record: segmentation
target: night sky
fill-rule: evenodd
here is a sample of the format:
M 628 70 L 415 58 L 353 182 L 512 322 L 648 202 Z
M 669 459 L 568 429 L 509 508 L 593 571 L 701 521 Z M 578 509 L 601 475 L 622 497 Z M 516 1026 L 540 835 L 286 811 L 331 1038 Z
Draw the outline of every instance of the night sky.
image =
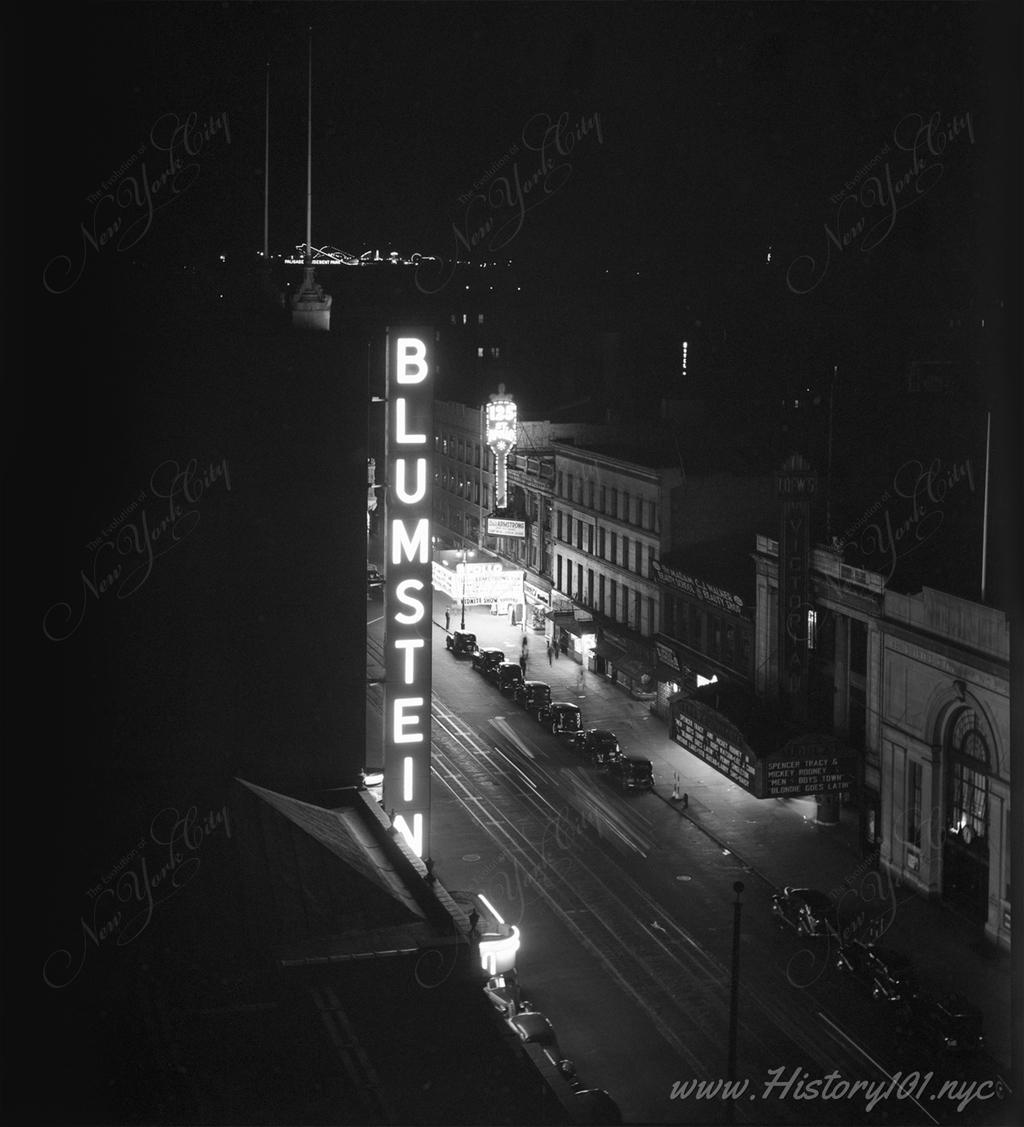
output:
M 468 235 L 498 205 L 459 202 L 497 161 L 524 183 L 538 171 L 544 125 L 564 119 L 557 175 L 533 188 L 534 204 L 503 249 L 529 277 L 585 292 L 601 269 L 619 267 L 710 308 L 755 286 L 797 318 L 853 301 L 866 315 L 917 280 L 906 300 L 917 310 L 936 294 L 977 297 L 984 284 L 979 260 L 1000 168 L 1016 141 L 998 111 L 1009 90 L 999 59 L 993 6 L 969 4 L 192 4 L 77 5 L 47 30 L 42 101 L 53 110 L 29 127 L 29 150 L 48 157 L 31 182 L 46 193 L 46 224 L 38 246 L 44 262 L 80 241 L 78 224 L 93 217 L 88 197 L 142 145 L 151 181 L 166 163 L 156 145 L 169 115 L 196 115 L 197 127 L 226 114 L 229 127 L 205 141 L 189 191 L 158 215 L 133 256 L 183 259 L 209 253 L 251 254 L 261 246 L 265 77 L 271 67 L 271 248 L 289 250 L 304 238 L 307 25 L 314 28 L 314 241 L 357 251 L 375 247 L 448 255 L 456 244 L 453 225 Z M 942 169 L 871 253 L 835 251 L 826 281 L 796 303 L 785 274 L 795 257 L 825 253 L 824 223 L 837 224 L 833 196 L 895 136 L 937 113 L 941 126 L 970 113 L 972 127 L 950 140 Z M 911 154 L 889 152 L 893 179 L 902 175 Z

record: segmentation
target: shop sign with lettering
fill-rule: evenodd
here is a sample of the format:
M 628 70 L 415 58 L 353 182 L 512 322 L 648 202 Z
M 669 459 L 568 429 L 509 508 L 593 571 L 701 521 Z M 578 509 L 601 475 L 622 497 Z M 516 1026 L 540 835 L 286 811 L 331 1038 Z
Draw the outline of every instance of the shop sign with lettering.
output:
M 383 801 L 385 810 L 393 814 L 393 824 L 417 856 L 429 856 L 432 664 L 431 660 L 431 505 L 433 430 L 433 375 L 427 342 L 433 340 L 432 331 L 424 329 L 389 330 L 387 340 L 387 543 L 385 593 L 385 692 Z

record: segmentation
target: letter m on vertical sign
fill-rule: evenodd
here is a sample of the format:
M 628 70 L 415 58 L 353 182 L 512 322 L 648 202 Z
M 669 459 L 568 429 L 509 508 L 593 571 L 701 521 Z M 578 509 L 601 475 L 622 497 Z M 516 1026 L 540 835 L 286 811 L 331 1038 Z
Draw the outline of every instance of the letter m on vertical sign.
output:
M 383 803 L 399 832 L 418 856 L 429 856 L 432 668 L 431 664 L 432 596 L 431 512 L 433 475 L 433 330 L 424 328 L 389 329 L 387 335 L 386 524 L 387 546 L 385 564 L 385 691 Z

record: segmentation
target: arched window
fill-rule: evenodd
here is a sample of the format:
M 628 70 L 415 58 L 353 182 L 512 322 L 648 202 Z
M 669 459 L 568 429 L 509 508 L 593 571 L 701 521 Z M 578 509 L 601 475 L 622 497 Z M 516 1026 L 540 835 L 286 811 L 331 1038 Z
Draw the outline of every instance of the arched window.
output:
M 959 835 L 964 845 L 980 847 L 987 836 L 987 810 L 989 755 L 986 739 L 973 709 L 967 708 L 959 712 L 949 729 L 947 749 L 948 774 L 948 828 L 950 833 Z

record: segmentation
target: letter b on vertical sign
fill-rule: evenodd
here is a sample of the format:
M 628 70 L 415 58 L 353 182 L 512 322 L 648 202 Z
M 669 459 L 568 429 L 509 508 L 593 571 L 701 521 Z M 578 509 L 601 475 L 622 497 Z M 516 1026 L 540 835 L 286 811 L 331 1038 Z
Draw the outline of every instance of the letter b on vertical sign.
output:
M 387 340 L 387 536 L 385 596 L 385 655 L 386 687 L 383 800 L 386 811 L 394 811 L 396 827 L 417 855 L 429 856 L 432 585 L 431 508 L 433 434 L 432 329 L 389 329 Z

